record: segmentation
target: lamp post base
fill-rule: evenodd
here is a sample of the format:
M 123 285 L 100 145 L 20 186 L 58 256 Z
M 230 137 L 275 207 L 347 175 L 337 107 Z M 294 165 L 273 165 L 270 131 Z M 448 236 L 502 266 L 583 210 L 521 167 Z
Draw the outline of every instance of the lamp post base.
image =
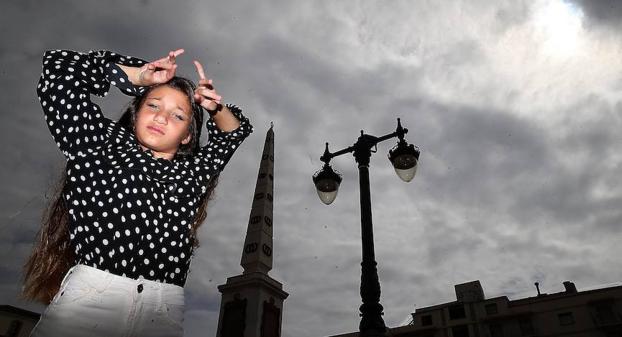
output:
M 371 317 L 362 317 L 359 327 L 359 336 L 364 337 L 382 337 L 386 336 L 387 329 L 385 325 L 384 321 L 380 315 L 375 315 Z M 361 311 L 365 310 L 372 309 L 372 311 L 377 311 L 382 312 L 382 307 L 380 304 L 376 304 L 377 308 L 364 308 L 366 304 L 362 304 L 360 309 Z

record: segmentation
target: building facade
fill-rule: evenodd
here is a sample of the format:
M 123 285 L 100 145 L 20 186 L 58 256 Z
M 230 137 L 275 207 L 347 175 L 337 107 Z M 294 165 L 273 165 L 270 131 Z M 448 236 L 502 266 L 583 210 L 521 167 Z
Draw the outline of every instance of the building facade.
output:
M 599 337 L 622 337 L 622 286 L 611 287 L 579 292 L 572 282 L 564 282 L 565 291 L 551 294 L 542 294 L 538 292 L 537 296 L 514 300 L 510 300 L 505 296 L 490 298 L 485 298 L 483 290 L 479 281 L 455 285 L 456 301 L 417 309 L 412 315 L 412 321 L 410 325 L 388 329 L 387 336 L 406 337 L 532 337 L 536 336 Z M 338 337 L 355 337 L 358 333 L 350 333 Z
M 37 323 L 40 317 L 40 314 L 23 309 L 8 305 L 0 305 L 0 337 L 27 337 Z

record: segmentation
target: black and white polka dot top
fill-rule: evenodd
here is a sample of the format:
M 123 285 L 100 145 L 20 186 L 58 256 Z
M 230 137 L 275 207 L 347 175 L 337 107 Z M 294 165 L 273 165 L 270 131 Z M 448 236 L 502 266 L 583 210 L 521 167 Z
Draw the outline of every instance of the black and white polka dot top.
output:
M 99 106 L 90 100 L 90 95 L 106 96 L 111 83 L 128 95 L 140 95 L 144 89 L 132 85 L 126 75 L 116 64 L 140 67 L 145 61 L 105 51 L 83 53 L 56 50 L 44 53 L 43 72 L 37 88 L 39 99 L 45 114 L 45 119 L 54 139 L 67 159 L 67 181 L 63 193 L 69 212 L 69 225 L 71 244 L 76 256 L 76 263 L 86 264 L 122 276 L 147 279 L 184 286 L 193 250 L 190 229 L 201 198 L 207 190 L 208 182 L 219 174 L 242 141 L 252 132 L 252 126 L 237 107 L 229 106 L 240 122 L 239 128 L 230 132 L 220 131 L 211 118 L 206 122 L 210 141 L 196 156 L 173 160 L 157 159 L 148 151 L 142 150 L 133 133 L 104 117 Z

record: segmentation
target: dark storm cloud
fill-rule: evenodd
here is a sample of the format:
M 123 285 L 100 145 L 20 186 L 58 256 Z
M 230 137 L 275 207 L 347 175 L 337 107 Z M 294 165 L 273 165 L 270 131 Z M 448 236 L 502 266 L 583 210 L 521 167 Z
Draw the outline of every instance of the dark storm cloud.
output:
M 592 95 L 589 95 L 563 113 L 570 119 L 574 116 L 583 115 L 588 112 L 589 119 L 577 122 L 569 122 L 567 131 L 561 136 L 549 137 L 551 151 L 539 165 L 549 174 L 539 179 L 536 175 L 537 188 L 532 190 L 530 194 L 524 193 L 521 197 L 523 202 L 516 206 L 541 215 L 547 215 L 554 219 L 567 225 L 597 225 L 592 222 L 592 214 L 616 214 L 618 220 L 622 213 L 618 206 L 622 197 L 619 191 L 620 185 L 617 178 L 619 173 L 619 162 L 615 159 L 622 144 L 622 138 L 618 131 L 622 123 L 608 104 Z M 604 226 L 594 226 L 593 230 L 612 233 L 618 231 L 614 222 Z M 606 190 L 611 188 L 619 192 L 612 194 L 608 191 L 605 196 L 599 196 L 597 190 Z M 516 214 L 521 210 L 515 209 Z
M 487 205 L 495 205 L 496 211 L 509 212 L 519 221 L 529 223 L 544 216 L 563 223 L 582 224 L 596 208 L 600 212 L 614 211 L 620 196 L 614 196 L 607 202 L 589 197 L 590 188 L 599 182 L 614 180 L 619 167 L 611 167 L 608 159 L 616 156 L 618 146 L 622 144 L 618 131 L 620 123 L 606 105 L 600 105 L 588 98 L 589 103 L 581 104 L 564 113 L 569 116 L 577 115 L 583 109 L 593 109 L 594 119 L 572 127 L 564 137 L 555 136 L 555 130 L 548 130 L 529 121 L 496 111 L 484 111 L 462 106 L 453 107 L 428 105 L 412 102 L 399 103 L 410 108 L 415 104 L 418 112 L 419 129 L 424 130 L 426 137 L 422 146 L 428 150 L 425 154 L 439 160 L 445 165 L 428 172 L 424 181 L 426 193 L 440 201 L 448 198 L 463 205 L 487 209 Z
M 575 4 L 581 8 L 585 14 L 589 24 L 596 25 L 596 26 L 603 25 L 618 29 L 622 28 L 622 22 L 620 19 L 622 16 L 622 2 L 615 0 L 570 0 L 569 2 Z
M 497 111 L 477 109 L 466 106 L 440 106 L 434 103 L 412 102 L 400 102 L 395 109 L 400 110 L 411 109 L 417 111 L 415 120 L 417 121 L 416 132 L 426 135 L 418 145 L 427 150 L 425 154 L 439 161 L 443 166 L 425 172 L 427 179 L 421 181 L 427 194 L 439 200 L 450 197 L 454 201 L 475 207 L 490 204 L 506 191 L 512 191 L 512 195 L 523 188 L 528 188 L 534 184 L 526 178 L 531 175 L 546 175 L 541 166 L 548 156 L 547 149 L 546 131 L 539 128 L 531 122 Z

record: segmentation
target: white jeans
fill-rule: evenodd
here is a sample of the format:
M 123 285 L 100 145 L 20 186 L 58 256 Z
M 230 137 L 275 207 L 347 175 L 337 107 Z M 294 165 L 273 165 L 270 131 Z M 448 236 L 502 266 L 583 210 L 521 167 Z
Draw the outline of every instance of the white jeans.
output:
M 116 275 L 86 265 L 76 265 L 70 269 L 62 281 L 59 291 L 46 309 L 32 332 L 30 337 L 86 337 L 153 337 L 183 337 L 184 289 L 180 286 L 141 279 L 136 280 Z

